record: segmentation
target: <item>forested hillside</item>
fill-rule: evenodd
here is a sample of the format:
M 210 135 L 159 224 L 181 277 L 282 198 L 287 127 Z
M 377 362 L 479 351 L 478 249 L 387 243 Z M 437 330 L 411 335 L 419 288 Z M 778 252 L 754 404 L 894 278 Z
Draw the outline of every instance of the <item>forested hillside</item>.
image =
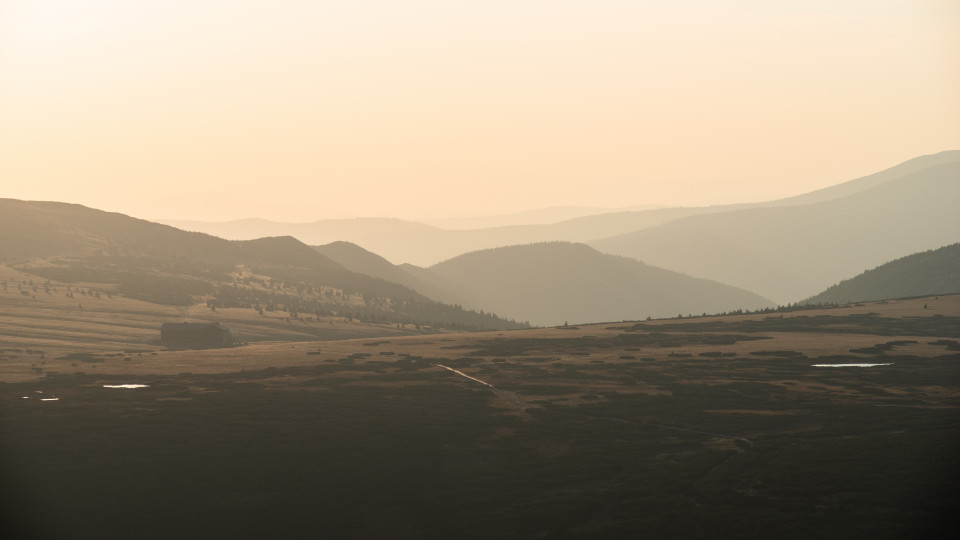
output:
M 828 303 L 844 303 L 910 297 L 960 293 L 960 244 L 954 244 L 934 250 L 930 250 L 910 255 L 887 263 L 865 272 L 851 279 L 845 280 L 806 300 L 807 304 Z

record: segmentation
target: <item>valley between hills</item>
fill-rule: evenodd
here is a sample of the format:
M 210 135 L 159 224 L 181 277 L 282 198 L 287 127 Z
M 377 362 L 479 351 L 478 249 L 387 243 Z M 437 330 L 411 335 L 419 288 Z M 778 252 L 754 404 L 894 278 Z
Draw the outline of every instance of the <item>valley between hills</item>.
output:
M 293 225 L 243 222 L 263 234 L 241 239 L 233 224 L 180 224 L 182 228 L 66 203 L 0 199 L 0 478 L 4 532 L 23 538 L 200 538 L 326 537 L 339 538 L 625 538 L 929 537 L 957 528 L 960 478 L 960 223 L 955 208 L 960 182 L 960 152 L 943 152 L 807 195 L 770 203 L 703 208 L 656 208 L 576 217 L 555 223 L 458 230 L 382 219 Z M 227 331 L 234 346 L 211 348 L 161 344 L 161 327 L 174 321 Z
M 333 1 L 289 0 L 0 0 L 0 540 L 925 540 L 958 537 L 960 517 L 960 0 Z

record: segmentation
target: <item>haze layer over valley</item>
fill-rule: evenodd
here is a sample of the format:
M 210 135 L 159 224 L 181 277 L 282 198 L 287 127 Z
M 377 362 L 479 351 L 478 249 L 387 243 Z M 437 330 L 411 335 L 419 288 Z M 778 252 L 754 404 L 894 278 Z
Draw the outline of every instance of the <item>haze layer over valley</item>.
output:
M 916 158 L 886 170 L 806 194 L 769 202 L 706 207 L 664 208 L 623 212 L 607 212 L 546 224 L 520 225 L 478 229 L 450 229 L 397 219 L 363 218 L 294 224 L 251 219 L 233 222 L 167 222 L 180 227 L 236 239 L 286 234 L 312 245 L 341 241 L 351 242 L 390 261 L 427 267 L 472 251 L 549 241 L 584 242 L 604 253 L 627 256 L 647 264 L 755 292 L 779 304 L 798 302 L 858 272 L 911 253 L 940 247 L 960 240 L 960 220 L 954 206 L 960 198 L 960 151 L 953 150 Z M 446 294 L 438 292 L 433 296 L 473 303 L 464 297 L 453 295 L 448 284 Z M 524 274 L 521 266 L 505 266 L 505 271 Z
M 438 1 L 0 0 L 0 539 L 77 540 L 341 539 L 856 539 L 948 538 L 960 524 L 960 100 L 960 2 L 953 0 Z

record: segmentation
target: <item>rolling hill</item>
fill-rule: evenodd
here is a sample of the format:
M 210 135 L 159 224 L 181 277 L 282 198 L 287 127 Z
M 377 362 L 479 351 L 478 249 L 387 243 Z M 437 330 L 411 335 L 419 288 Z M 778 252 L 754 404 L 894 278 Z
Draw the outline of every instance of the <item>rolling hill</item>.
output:
M 479 307 L 539 325 L 606 321 L 635 320 L 650 316 L 659 317 L 772 307 L 772 302 L 747 291 L 646 265 L 631 259 L 603 254 L 584 244 L 553 242 L 499 248 L 469 253 L 433 266 L 427 270 L 455 284 L 469 307 Z
M 829 303 L 843 303 L 960 293 L 960 244 L 954 244 L 937 249 L 913 254 L 887 263 L 837 284 L 803 302 L 808 304 Z
M 13 199 L 0 199 L 0 261 L 15 262 L 39 257 L 88 255 L 98 252 L 137 256 L 150 254 L 175 259 L 183 257 L 209 257 L 225 251 L 227 243 L 220 239 L 204 234 L 187 234 L 175 228 L 128 217 L 122 214 L 95 210 L 80 205 L 57 202 L 24 201 Z
M 229 222 L 169 221 L 163 222 L 183 229 L 201 231 L 227 238 L 240 240 L 266 236 L 291 235 L 310 245 L 325 244 L 336 241 L 348 241 L 376 253 L 394 263 L 407 263 L 426 266 L 472 251 L 504 246 L 549 241 L 590 242 L 639 231 L 686 217 L 750 209 L 807 205 L 850 196 L 933 166 L 960 162 L 960 151 L 946 151 L 915 158 L 880 172 L 812 192 L 784 199 L 760 203 L 699 207 L 660 208 L 638 211 L 605 212 L 544 224 L 545 217 L 563 215 L 557 212 L 532 212 L 511 216 L 506 220 L 481 219 L 437 221 L 434 225 L 447 224 L 443 227 L 395 219 L 370 218 L 321 220 L 309 223 L 282 223 L 264 220 L 250 219 Z M 463 229 L 464 225 L 480 226 L 493 223 L 513 223 L 504 226 Z
M 933 166 L 960 162 L 960 150 L 950 150 L 917 157 L 876 173 L 811 192 L 775 201 L 773 205 L 780 206 L 817 203 L 852 195 Z
M 464 300 L 455 290 L 455 286 L 441 277 L 422 268 L 411 265 L 394 265 L 384 258 L 349 242 L 334 242 L 321 246 L 313 246 L 315 250 L 340 264 L 351 271 L 401 284 L 430 298 L 449 304 L 463 304 Z
M 290 317 L 311 316 L 335 316 L 385 324 L 415 324 L 457 329 L 499 329 L 519 326 L 490 314 L 479 314 L 434 301 L 402 285 L 352 271 L 292 237 L 276 237 L 242 241 L 232 241 L 73 204 L 2 199 L 0 203 L 0 261 L 25 273 L 66 284 L 82 282 L 104 292 L 164 305 L 187 306 L 204 301 L 210 308 L 231 307 L 288 312 Z
M 592 246 L 603 252 L 638 258 L 649 264 L 753 290 L 779 303 L 794 302 L 808 297 L 845 277 L 909 253 L 940 247 L 960 240 L 960 214 L 956 210 L 956 201 L 960 200 L 960 161 L 926 167 L 839 198 L 808 204 L 753 208 L 687 217 L 635 232 L 590 242 Z
M 680 217 L 718 210 L 722 207 L 703 208 L 663 208 L 639 212 L 616 212 L 582 217 L 551 224 L 516 225 L 476 229 L 444 229 L 420 223 L 395 219 L 363 218 L 344 220 L 321 220 L 310 223 L 282 223 L 263 220 L 241 220 L 233 222 L 211 223 L 192 221 L 164 221 L 164 223 L 187 230 L 194 230 L 236 240 L 250 239 L 268 235 L 291 235 L 310 245 L 321 245 L 342 241 L 358 245 L 396 264 L 406 263 L 421 266 L 431 265 L 467 252 L 510 245 L 550 241 L 586 241 L 659 224 Z

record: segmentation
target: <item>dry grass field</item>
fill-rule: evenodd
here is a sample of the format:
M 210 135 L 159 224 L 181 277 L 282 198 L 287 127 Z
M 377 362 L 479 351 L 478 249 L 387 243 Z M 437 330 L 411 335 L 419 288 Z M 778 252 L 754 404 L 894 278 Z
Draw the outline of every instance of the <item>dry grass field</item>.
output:
M 65 284 L 53 282 L 46 291 L 41 279 L 0 264 L 0 283 L 6 282 L 6 288 L 0 288 L 0 380 L 8 381 L 35 378 L 34 368 L 61 373 L 80 371 L 68 357 L 72 354 L 99 354 L 111 357 L 130 357 L 160 351 L 160 327 L 166 321 L 217 322 L 231 330 L 237 341 L 242 343 L 335 340 L 364 337 L 421 334 L 411 326 L 399 329 L 394 325 L 362 323 L 338 317 L 304 317 L 292 319 L 282 312 L 266 312 L 262 315 L 251 309 L 221 308 L 214 311 L 201 303 L 186 309 L 152 303 L 101 293 L 95 296 L 87 291 L 111 291 L 113 284 L 77 283 Z M 30 370 L 19 369 L 28 363 Z
M 467 372 L 503 367 L 498 357 L 513 355 L 514 359 L 551 357 L 544 369 L 563 370 L 566 366 L 587 367 L 601 363 L 615 363 L 642 358 L 669 365 L 710 361 L 711 353 L 748 359 L 768 350 L 794 351 L 807 358 L 850 354 L 850 350 L 866 348 L 891 341 L 912 341 L 896 347 L 897 353 L 929 358 L 943 354 L 943 346 L 929 344 L 937 340 L 908 334 L 875 336 L 853 325 L 831 327 L 829 332 L 764 330 L 761 339 L 722 344 L 657 339 L 653 346 L 640 347 L 614 341 L 631 324 L 615 323 L 490 332 L 418 334 L 413 328 L 351 322 L 338 318 L 291 320 L 278 314 L 262 316 L 251 310 L 223 308 L 214 312 L 200 304 L 190 309 L 186 320 L 177 308 L 122 298 L 67 298 L 61 295 L 38 295 L 38 302 L 14 289 L 0 295 L 0 382 L 41 380 L 48 374 L 173 375 L 181 373 L 218 374 L 277 367 L 310 366 L 356 354 L 375 353 L 355 361 L 359 365 L 407 356 L 430 358 L 470 355 L 474 361 Z M 940 297 L 885 301 L 819 310 L 807 310 L 775 314 L 761 314 L 658 320 L 642 323 L 645 333 L 667 332 L 686 336 L 683 326 L 731 325 L 751 321 L 874 314 L 878 317 L 897 319 L 960 317 L 960 294 Z M 159 327 L 164 321 L 216 321 L 234 331 L 246 345 L 225 349 L 197 350 L 167 350 L 159 344 Z M 519 354 L 497 353 L 496 341 L 531 340 Z M 728 333 L 721 327 L 696 331 L 707 335 Z M 75 352 L 93 356 L 97 362 L 77 361 Z M 506 382 L 493 375 L 491 382 Z M 550 345 L 537 346 L 537 340 Z
M 242 347 L 205 350 L 166 350 L 158 345 L 160 323 L 182 316 L 174 309 L 119 298 L 67 298 L 57 292 L 23 295 L 16 288 L 0 293 L 0 423 L 6 517 L 29 537 L 123 538 L 133 528 L 146 538 L 186 537 L 525 538 L 598 537 L 887 538 L 928 536 L 956 526 L 960 412 L 960 295 L 870 303 L 830 309 L 489 332 L 410 335 L 413 329 L 332 321 L 288 321 L 243 310 L 191 308 L 191 320 L 217 320 L 251 338 Z M 881 364 L 874 367 L 818 367 L 814 364 Z

